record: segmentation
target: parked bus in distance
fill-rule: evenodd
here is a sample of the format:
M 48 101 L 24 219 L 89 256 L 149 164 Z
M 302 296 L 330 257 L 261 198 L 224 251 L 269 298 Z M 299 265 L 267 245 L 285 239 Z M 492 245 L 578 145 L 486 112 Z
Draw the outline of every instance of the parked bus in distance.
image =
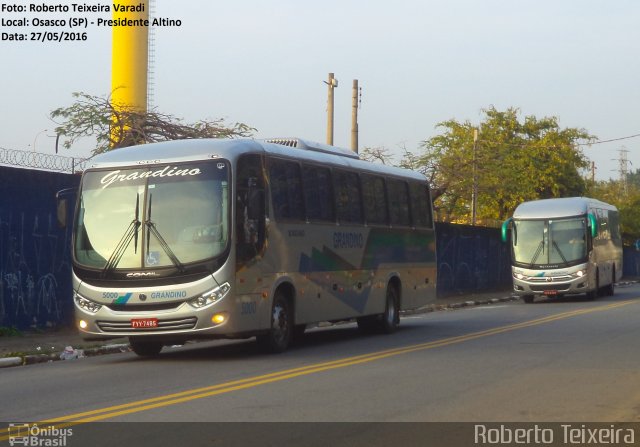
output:
M 140 355 L 157 355 L 163 346 L 200 338 L 255 338 L 271 352 L 281 352 L 309 326 L 319 322 L 357 319 L 358 327 L 390 333 L 398 327 L 400 310 L 420 307 L 435 300 L 436 265 L 434 228 L 430 194 L 426 179 L 420 173 L 363 161 L 352 151 L 297 139 L 269 140 L 228 139 L 170 141 L 114 150 L 93 158 L 82 177 L 75 210 L 72 247 L 73 295 L 76 319 L 81 335 L 87 340 L 128 337 L 133 351 Z M 59 198 L 59 211 L 67 205 Z
M 502 240 L 507 243 L 509 225 L 511 229 L 512 269 L 514 292 L 528 304 L 538 295 L 557 296 L 573 294 L 585 294 L 590 299 L 603 295 L 613 295 L 615 283 L 621 278 L 623 269 L 622 247 L 618 210 L 612 205 L 590 198 L 576 197 L 570 198 L 548 199 L 526 202 L 519 205 L 512 216 L 502 224 Z

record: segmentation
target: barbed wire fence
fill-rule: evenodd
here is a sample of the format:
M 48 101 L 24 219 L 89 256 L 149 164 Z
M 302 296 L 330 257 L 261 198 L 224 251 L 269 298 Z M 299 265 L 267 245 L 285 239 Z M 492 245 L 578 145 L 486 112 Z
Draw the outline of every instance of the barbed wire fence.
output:
M 80 172 L 84 170 L 88 159 L 84 158 L 72 157 L 39 153 L 31 151 L 24 151 L 0 147 L 0 165 L 4 165 L 33 168 L 44 170 L 70 173 L 72 174 Z

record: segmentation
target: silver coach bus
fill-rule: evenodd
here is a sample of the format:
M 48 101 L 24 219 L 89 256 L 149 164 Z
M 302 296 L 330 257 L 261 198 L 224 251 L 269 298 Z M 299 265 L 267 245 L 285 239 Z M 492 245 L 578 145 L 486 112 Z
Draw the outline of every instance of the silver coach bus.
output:
M 511 227 L 513 290 L 527 303 L 532 303 L 536 295 L 555 296 L 569 294 L 586 294 L 591 300 L 599 295 L 614 295 L 614 284 L 622 277 L 622 243 L 619 225 L 619 214 L 614 206 L 594 199 L 580 197 L 549 199 L 526 202 L 519 205 L 514 212 L 513 217 L 505 221 L 502 227 L 502 239 L 506 242 L 508 238 L 508 228 Z
M 77 325 L 85 340 L 128 337 L 132 348 L 139 355 L 157 355 L 165 344 L 179 344 L 194 338 L 246 338 L 255 336 L 260 344 L 272 352 L 285 351 L 294 336 L 301 335 L 308 326 L 318 322 L 356 319 L 360 328 L 392 332 L 399 323 L 399 310 L 419 307 L 435 299 L 436 266 L 435 241 L 430 194 L 425 177 L 412 171 L 366 162 L 348 150 L 296 139 L 275 140 L 191 140 L 164 142 L 115 150 L 93 158 L 80 183 L 73 226 L 73 290 Z M 59 200 L 59 210 L 65 207 L 64 199 Z

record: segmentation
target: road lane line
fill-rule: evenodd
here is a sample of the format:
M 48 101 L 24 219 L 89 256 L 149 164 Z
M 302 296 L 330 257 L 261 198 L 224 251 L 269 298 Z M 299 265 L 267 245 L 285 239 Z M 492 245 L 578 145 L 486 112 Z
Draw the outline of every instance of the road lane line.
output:
M 55 424 L 55 427 L 60 428 L 107 419 L 129 414 L 182 403 L 194 400 L 246 389 L 266 384 L 345 367 L 357 365 L 413 352 L 447 346 L 516 330 L 548 323 L 577 316 L 614 309 L 638 302 L 637 300 L 629 300 L 587 309 L 573 310 L 536 319 L 429 342 L 370 353 L 276 372 L 170 394 L 114 406 L 64 416 L 37 422 L 38 425 Z M 0 429 L 0 441 L 8 439 L 8 429 Z

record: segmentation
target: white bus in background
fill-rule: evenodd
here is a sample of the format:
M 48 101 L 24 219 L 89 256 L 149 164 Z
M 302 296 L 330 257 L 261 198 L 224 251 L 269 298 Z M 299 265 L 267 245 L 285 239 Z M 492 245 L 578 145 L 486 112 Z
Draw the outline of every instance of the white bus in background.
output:
M 575 197 L 571 198 L 548 199 L 526 202 L 519 205 L 514 212 L 513 217 L 505 221 L 502 227 L 502 240 L 508 241 L 508 228 L 511 227 L 512 269 L 514 292 L 527 303 L 531 303 L 537 295 L 556 296 L 572 294 L 585 294 L 591 299 L 601 295 L 613 295 L 615 283 L 621 278 L 623 269 L 622 245 L 618 210 L 612 205 L 591 198 Z
M 361 328 L 392 332 L 399 323 L 399 310 L 419 307 L 435 300 L 436 271 L 435 238 L 430 195 L 426 179 L 420 173 L 364 161 L 351 151 L 297 139 L 268 141 L 248 140 L 191 140 L 166 142 L 114 150 L 92 159 L 81 180 L 74 219 L 72 268 L 76 322 L 85 340 L 128 337 L 133 350 L 140 355 L 157 355 L 165 344 L 179 344 L 194 338 L 245 338 L 254 336 L 269 350 L 277 352 L 286 349 L 293 337 L 317 322 L 356 319 Z M 59 216 L 65 216 L 63 199 L 59 203 Z

